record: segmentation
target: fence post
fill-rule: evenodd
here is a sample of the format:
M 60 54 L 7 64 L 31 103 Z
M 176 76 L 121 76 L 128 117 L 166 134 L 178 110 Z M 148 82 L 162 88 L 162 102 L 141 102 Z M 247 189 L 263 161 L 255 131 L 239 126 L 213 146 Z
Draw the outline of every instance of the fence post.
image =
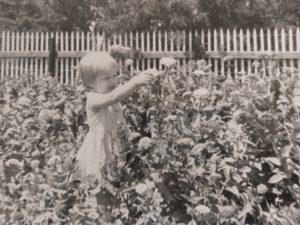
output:
M 49 40 L 49 55 L 48 59 L 49 57 L 48 64 L 48 72 L 54 79 L 55 75 L 55 60 L 57 56 L 56 48 L 55 43 L 55 39 L 54 37 L 50 37 Z
M 193 40 L 192 43 L 192 48 L 194 52 L 193 58 L 197 60 L 197 59 L 201 59 L 205 58 L 206 54 L 205 53 L 205 48 L 202 42 L 201 41 L 201 36 L 196 35 Z

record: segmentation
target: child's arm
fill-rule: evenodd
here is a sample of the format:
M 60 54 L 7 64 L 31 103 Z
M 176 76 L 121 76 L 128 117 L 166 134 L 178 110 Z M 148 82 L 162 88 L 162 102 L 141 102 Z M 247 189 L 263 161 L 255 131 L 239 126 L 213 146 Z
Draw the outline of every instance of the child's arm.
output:
M 153 77 L 149 74 L 141 74 L 134 77 L 129 81 L 123 85 L 119 86 L 109 93 L 106 94 L 90 93 L 88 99 L 88 103 L 92 110 L 95 111 L 99 110 L 101 107 L 105 107 L 106 106 L 111 105 L 122 100 L 128 96 L 141 86 L 145 85 L 150 84 L 151 81 Z

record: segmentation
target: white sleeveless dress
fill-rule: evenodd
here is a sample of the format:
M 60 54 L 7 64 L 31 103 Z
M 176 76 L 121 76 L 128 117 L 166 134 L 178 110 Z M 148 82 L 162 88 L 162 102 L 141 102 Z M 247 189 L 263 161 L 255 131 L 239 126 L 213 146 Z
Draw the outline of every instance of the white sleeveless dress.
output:
M 96 113 L 91 110 L 88 105 L 86 106 L 87 118 L 87 122 L 89 126 L 89 131 L 86 136 L 81 147 L 78 152 L 76 157 L 78 170 L 71 176 L 71 180 L 82 180 L 81 179 L 91 175 L 91 176 L 101 180 L 103 176 L 102 171 L 105 166 L 110 163 L 115 159 L 119 161 L 120 160 L 125 160 L 125 156 L 122 149 L 121 136 L 117 133 L 122 129 L 127 128 L 127 132 L 129 130 L 126 125 L 126 123 L 121 107 L 120 102 L 116 104 L 102 108 Z

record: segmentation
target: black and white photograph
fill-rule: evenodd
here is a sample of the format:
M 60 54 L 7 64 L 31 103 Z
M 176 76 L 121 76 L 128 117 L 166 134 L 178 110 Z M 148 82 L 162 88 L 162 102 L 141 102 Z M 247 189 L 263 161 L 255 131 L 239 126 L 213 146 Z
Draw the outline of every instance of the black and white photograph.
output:
M 300 225 L 300 0 L 0 0 L 0 225 Z

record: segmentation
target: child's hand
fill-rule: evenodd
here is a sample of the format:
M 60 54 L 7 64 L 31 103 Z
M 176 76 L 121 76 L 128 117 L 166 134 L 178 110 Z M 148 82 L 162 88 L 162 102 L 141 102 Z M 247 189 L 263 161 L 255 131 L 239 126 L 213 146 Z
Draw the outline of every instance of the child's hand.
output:
M 154 77 L 150 74 L 148 74 L 142 73 L 132 78 L 136 85 L 141 86 L 147 85 L 150 84 L 153 78 Z
M 155 78 L 159 76 L 160 75 L 159 71 L 158 71 L 155 69 L 148 69 L 144 71 L 141 73 L 148 74 L 149 74 L 153 76 L 153 78 Z
M 153 83 L 152 81 L 156 80 L 159 77 L 160 73 L 155 69 L 148 69 L 144 71 L 140 74 L 133 78 L 134 80 L 135 78 L 135 83 L 136 81 L 139 86 L 154 84 Z

